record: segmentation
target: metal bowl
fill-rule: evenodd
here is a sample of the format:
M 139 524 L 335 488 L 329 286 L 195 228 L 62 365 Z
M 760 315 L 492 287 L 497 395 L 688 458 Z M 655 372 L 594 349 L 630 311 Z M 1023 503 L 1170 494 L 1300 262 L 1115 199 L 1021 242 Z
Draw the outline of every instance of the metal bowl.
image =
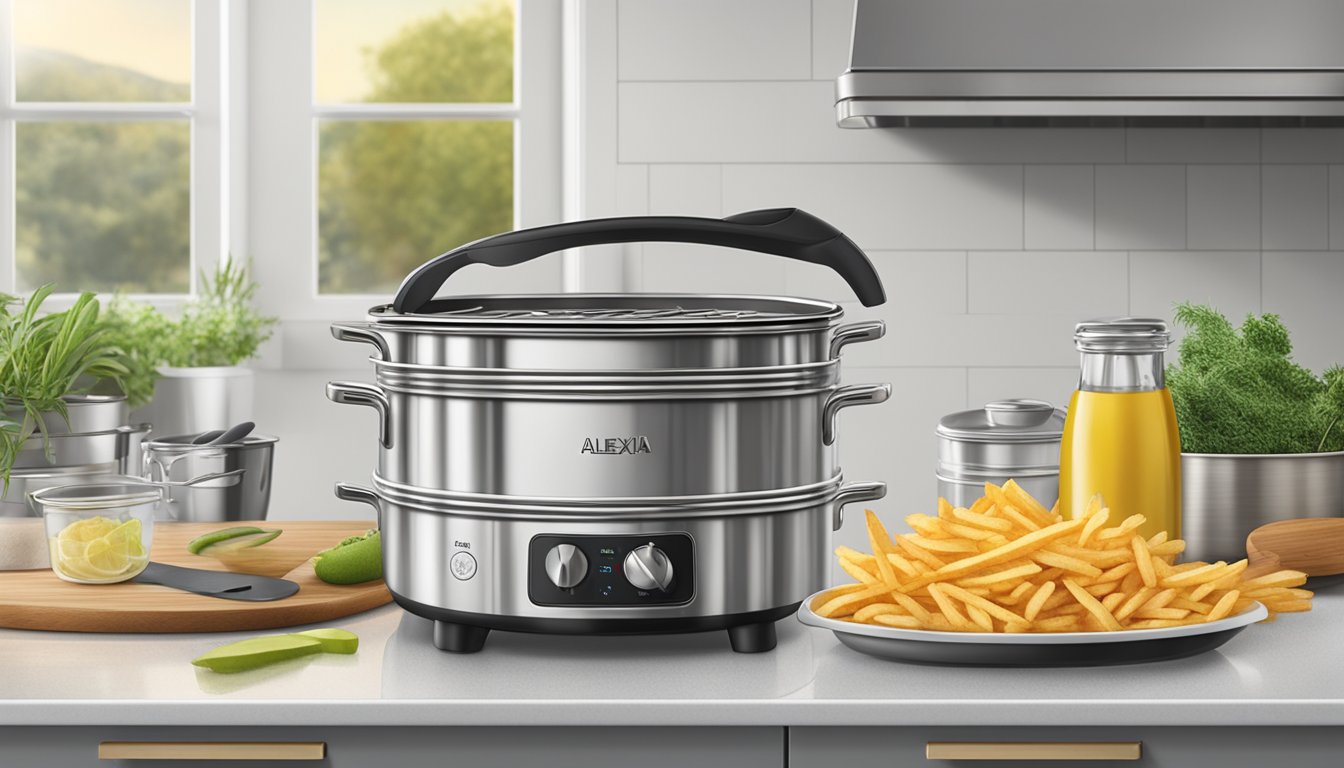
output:
M 1184 556 L 1185 560 L 1236 560 L 1245 557 L 1245 541 L 1250 532 L 1261 525 L 1286 519 L 1310 517 L 1315 518 L 1344 516 L 1344 452 L 1299 454 L 1182 454 L 1182 533 L 1187 545 Z

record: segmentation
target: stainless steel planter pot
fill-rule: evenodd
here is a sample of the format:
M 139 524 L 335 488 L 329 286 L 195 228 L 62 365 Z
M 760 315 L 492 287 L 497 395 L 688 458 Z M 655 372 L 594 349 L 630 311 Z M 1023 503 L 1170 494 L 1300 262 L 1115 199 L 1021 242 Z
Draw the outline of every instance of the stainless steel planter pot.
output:
M 413 613 L 435 620 L 435 643 L 443 650 L 478 651 L 490 629 L 555 633 L 615 633 L 678 632 L 727 629 L 737 650 L 765 650 L 773 646 L 773 622 L 792 613 L 803 598 L 827 584 L 830 558 L 825 546 L 845 504 L 879 498 L 886 492 L 883 483 L 841 484 L 839 480 L 810 489 L 791 489 L 774 495 L 726 496 L 700 504 L 579 509 L 500 502 L 460 504 L 442 497 L 415 493 L 379 482 L 377 491 L 345 484 L 336 486 L 339 498 L 370 504 L 377 509 L 383 539 L 385 580 L 398 603 Z M 641 589 L 633 583 L 650 576 L 668 580 Z M 651 550 L 649 571 L 637 564 Z
M 371 405 L 379 412 L 382 441 L 378 473 L 392 481 L 426 489 L 527 498 L 564 498 L 590 501 L 626 497 L 661 497 L 765 491 L 828 481 L 839 472 L 836 445 L 838 415 L 845 406 L 885 402 L 891 389 L 887 384 L 835 386 L 835 363 L 745 372 L 726 368 L 709 376 L 629 374 L 625 376 L 450 374 L 379 362 L 378 385 L 330 383 L 327 395 L 337 402 Z
M 1233 561 L 1246 557 L 1245 542 L 1250 532 L 1261 525 L 1292 518 L 1344 516 L 1344 452 L 1327 453 L 1252 455 L 1182 453 L 1182 533 L 1186 543 L 1184 560 Z
M 186 487 L 168 487 L 166 510 L 173 520 L 198 522 L 218 522 L 266 519 L 272 484 L 272 466 L 276 437 L 253 434 L 236 443 L 221 445 L 190 445 L 191 435 L 159 438 L 145 442 L 145 475 L 150 481 L 187 482 L 215 473 L 239 473 L 233 476 L 221 478 Z

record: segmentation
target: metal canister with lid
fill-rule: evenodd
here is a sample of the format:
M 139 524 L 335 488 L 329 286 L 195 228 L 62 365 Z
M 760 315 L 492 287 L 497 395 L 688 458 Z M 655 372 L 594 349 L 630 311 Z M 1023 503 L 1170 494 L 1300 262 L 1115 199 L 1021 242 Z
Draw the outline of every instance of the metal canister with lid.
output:
M 938 493 L 955 506 L 966 507 L 983 495 L 985 482 L 1001 484 L 1012 478 L 1025 490 L 1048 507 L 1058 496 L 1059 453 L 1065 415 L 1048 402 L 1025 399 L 1010 399 L 991 402 L 982 408 L 949 414 L 940 420 L 936 432 L 939 438 L 939 458 L 937 467 Z

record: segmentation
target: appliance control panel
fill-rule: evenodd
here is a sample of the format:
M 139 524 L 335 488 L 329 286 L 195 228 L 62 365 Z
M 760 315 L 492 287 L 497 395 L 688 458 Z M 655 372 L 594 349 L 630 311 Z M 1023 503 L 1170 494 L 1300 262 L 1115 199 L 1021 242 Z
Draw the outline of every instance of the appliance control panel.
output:
M 528 594 L 533 604 L 551 606 L 609 606 L 674 605 L 689 602 L 694 595 L 694 546 L 690 536 L 683 533 L 612 535 L 539 534 L 531 540 L 528 556 Z

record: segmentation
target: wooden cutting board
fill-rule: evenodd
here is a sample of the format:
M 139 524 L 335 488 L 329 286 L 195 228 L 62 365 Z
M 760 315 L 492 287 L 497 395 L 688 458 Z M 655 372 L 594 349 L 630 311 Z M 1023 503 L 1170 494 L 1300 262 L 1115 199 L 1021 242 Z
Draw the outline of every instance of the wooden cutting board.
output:
M 355 585 L 329 585 L 316 577 L 308 560 L 346 537 L 363 533 L 375 525 L 369 522 L 265 521 L 259 527 L 284 529 L 278 538 L 248 554 L 246 558 L 226 563 L 211 557 L 192 555 L 185 548 L 191 539 L 229 524 L 156 522 L 150 559 L 166 564 L 213 570 L 232 570 L 287 578 L 301 585 L 297 594 L 273 602 L 249 602 L 208 597 L 156 585 L 129 582 L 109 585 L 82 585 L 61 581 L 50 569 L 0 572 L 0 628 L 85 632 L 134 632 L 157 633 L 257 630 L 326 621 L 365 611 L 390 602 L 391 596 L 382 580 Z

